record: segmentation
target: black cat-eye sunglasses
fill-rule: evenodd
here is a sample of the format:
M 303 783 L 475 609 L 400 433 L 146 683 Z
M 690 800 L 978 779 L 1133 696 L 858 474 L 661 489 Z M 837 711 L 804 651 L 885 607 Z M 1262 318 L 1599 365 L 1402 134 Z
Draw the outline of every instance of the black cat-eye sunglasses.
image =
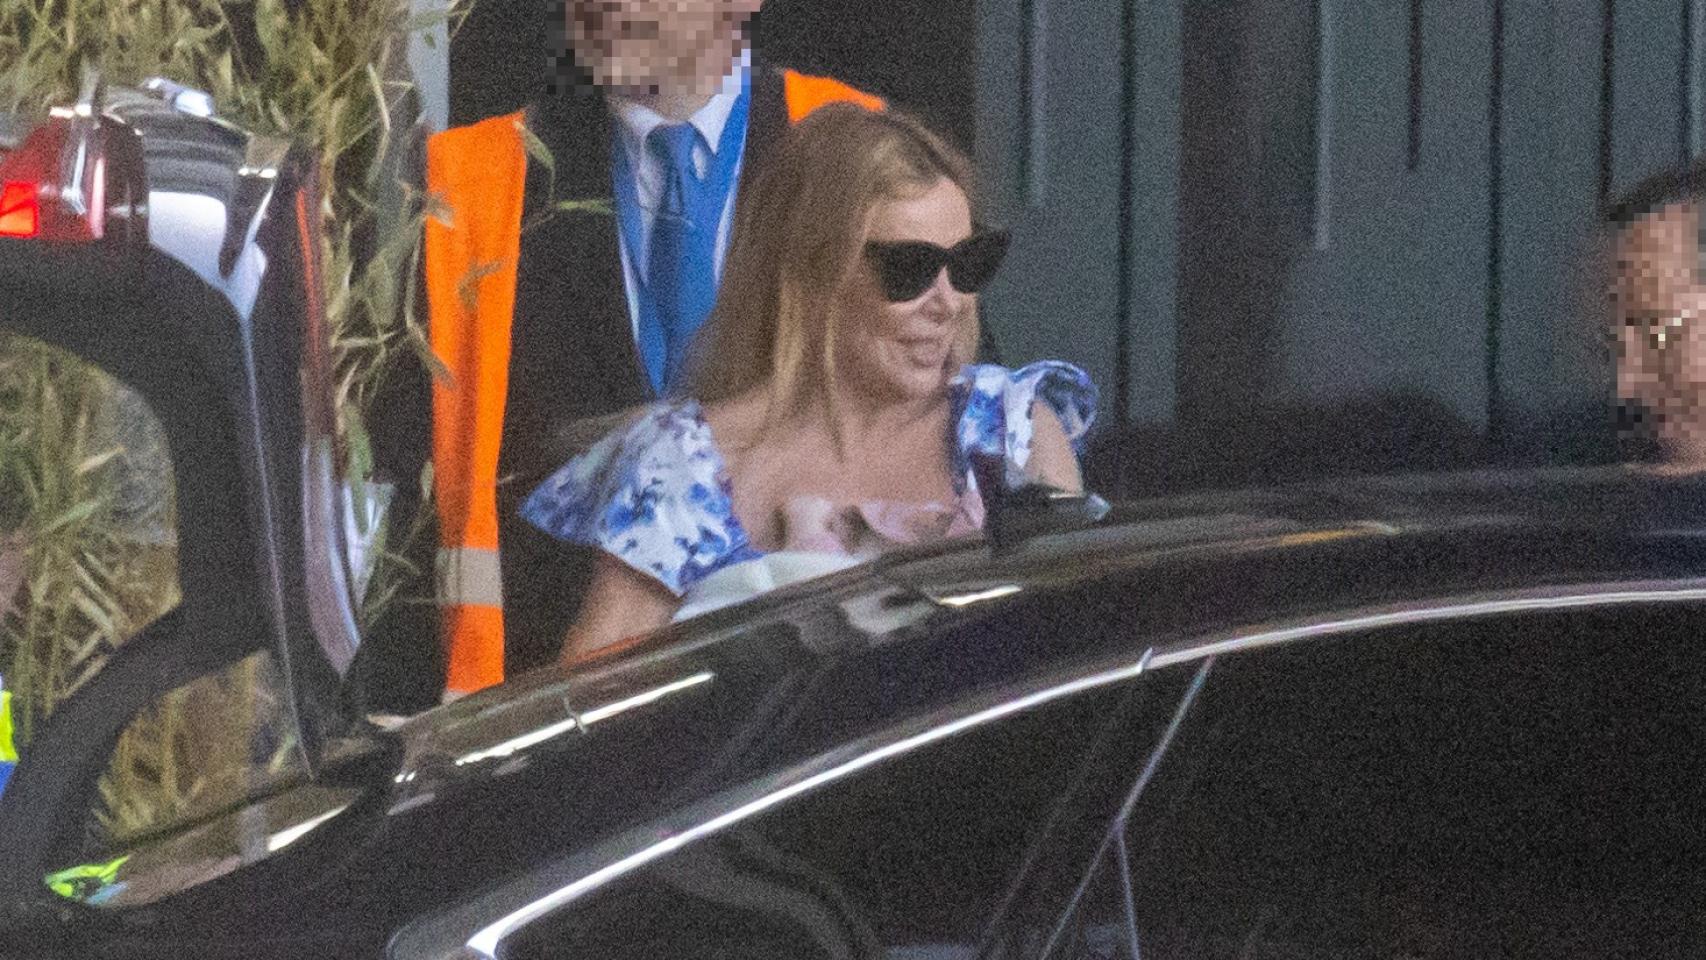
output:
M 887 299 L 893 302 L 904 302 L 917 298 L 930 288 L 943 268 L 947 268 L 951 285 L 961 293 L 974 294 L 993 277 L 1005 255 L 1010 237 L 1007 230 L 980 230 L 950 249 L 932 243 L 917 241 L 892 242 L 872 241 L 866 244 L 865 251 Z

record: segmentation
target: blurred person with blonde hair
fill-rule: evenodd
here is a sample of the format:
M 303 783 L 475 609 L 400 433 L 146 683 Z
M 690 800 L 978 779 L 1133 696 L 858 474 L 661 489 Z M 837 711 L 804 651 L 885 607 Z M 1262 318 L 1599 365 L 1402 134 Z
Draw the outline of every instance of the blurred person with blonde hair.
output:
M 792 129 L 749 194 L 742 196 L 719 301 L 698 340 L 682 394 L 648 406 L 541 484 L 521 507 L 524 518 L 556 537 L 602 550 L 583 610 L 564 642 L 567 661 L 670 621 L 856 563 L 892 546 L 976 534 L 985 514 L 971 458 L 999 458 L 1008 487 L 1037 482 L 1072 491 L 1082 487 L 1075 449 L 1092 420 L 1096 394 L 1083 370 L 1048 360 L 1015 370 L 973 363 L 979 336 L 977 295 L 1006 254 L 1006 233 L 979 228 L 973 219 L 970 166 L 960 153 L 910 117 L 831 104 Z

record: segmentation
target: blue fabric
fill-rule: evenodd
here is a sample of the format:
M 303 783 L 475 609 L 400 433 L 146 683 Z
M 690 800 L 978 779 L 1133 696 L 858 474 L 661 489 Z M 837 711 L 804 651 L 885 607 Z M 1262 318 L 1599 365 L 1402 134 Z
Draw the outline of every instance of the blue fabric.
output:
M 956 476 L 970 476 L 972 453 L 1003 457 L 1007 486 L 1017 488 L 1025 483 L 1033 435 L 1032 406 L 1039 400 L 1055 413 L 1076 454 L 1081 454 L 1097 408 L 1097 391 L 1086 372 L 1070 363 L 1043 360 L 1013 371 L 997 365 L 967 365 L 953 381 L 956 396 L 964 406 L 956 418 L 958 425 Z
M 661 369 L 654 370 L 654 382 L 662 386 L 674 381 L 675 369 L 692 333 L 711 310 L 716 291 L 714 271 L 715 245 L 718 220 L 701 218 L 702 198 L 714 193 L 698 180 L 693 161 L 693 150 L 701 138 L 696 127 L 686 122 L 655 127 L 648 138 L 648 149 L 658 155 L 666 172 L 666 187 L 651 237 L 646 282 L 652 296 L 664 348 Z
M 696 401 L 652 404 L 633 424 L 608 436 L 556 472 L 531 493 L 520 509 L 523 518 L 555 537 L 604 549 L 679 595 L 698 580 L 724 565 L 758 556 L 734 514 L 725 464 Z
M 600 548 L 679 595 L 716 570 L 761 556 L 735 515 L 726 465 L 696 400 L 653 403 L 638 419 L 564 465 L 530 494 L 519 510 L 524 520 L 563 540 Z M 974 452 L 1002 456 L 1010 486 L 1023 484 L 1031 450 L 1033 405 L 1040 401 L 1053 411 L 1075 449 L 1080 449 L 1093 419 L 1098 395 L 1086 372 L 1068 363 L 1048 361 L 1013 370 L 993 365 L 966 366 L 950 383 L 955 408 L 952 450 L 957 481 L 975 490 L 969 464 Z
M 638 272 L 641 251 L 647 254 L 636 293 L 638 318 L 637 344 L 655 393 L 661 394 L 677 379 L 693 337 L 710 313 L 717 293 L 716 242 L 723 215 L 735 187 L 747 129 L 751 95 L 749 77 L 726 122 L 704 178 L 698 176 L 693 160 L 694 147 L 703 140 L 696 126 L 685 122 L 659 125 L 647 136 L 646 149 L 657 157 L 666 173 L 663 196 L 652 227 L 649 249 L 642 244 L 644 215 L 637 194 L 632 160 L 619 142 L 613 150 L 613 181 L 616 208 L 626 246 Z

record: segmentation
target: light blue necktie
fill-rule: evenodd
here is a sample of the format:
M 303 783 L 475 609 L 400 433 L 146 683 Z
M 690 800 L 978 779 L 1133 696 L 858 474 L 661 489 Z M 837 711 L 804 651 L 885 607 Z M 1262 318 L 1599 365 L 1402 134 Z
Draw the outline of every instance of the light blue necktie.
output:
M 657 126 L 647 137 L 647 147 L 664 167 L 664 185 L 650 238 L 646 283 L 655 311 L 656 335 L 647 354 L 645 361 L 656 385 L 673 384 L 692 336 L 708 316 L 716 297 L 715 246 L 722 204 L 697 174 L 693 161 L 693 150 L 701 138 L 697 128 L 687 122 Z

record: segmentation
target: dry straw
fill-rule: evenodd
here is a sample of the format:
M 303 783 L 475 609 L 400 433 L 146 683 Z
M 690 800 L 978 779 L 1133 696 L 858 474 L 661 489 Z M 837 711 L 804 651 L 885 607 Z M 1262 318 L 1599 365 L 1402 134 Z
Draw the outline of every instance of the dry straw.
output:
M 259 133 L 285 137 L 317 147 L 327 189 L 323 208 L 328 229 L 321 241 L 336 382 L 341 452 L 356 484 L 369 474 L 371 460 L 364 417 L 385 377 L 401 363 L 433 365 L 415 298 L 423 218 L 437 212 L 396 163 L 414 132 L 412 89 L 403 66 L 404 37 L 461 17 L 464 0 L 455 0 L 447 13 L 415 18 L 405 0 L 0 0 L 0 114 L 31 115 L 75 97 L 85 66 L 98 68 L 110 84 L 133 84 L 157 75 L 209 92 L 220 115 Z M 164 475 L 164 449 L 139 401 L 97 371 L 40 344 L 0 334 L 0 578 L 24 581 L 0 599 L 0 674 L 15 697 L 21 741 L 53 706 L 93 675 L 118 645 L 177 601 L 170 491 L 145 479 Z M 422 579 L 404 558 L 405 544 L 383 550 L 360 616 L 368 624 L 411 583 Z M 149 822 L 135 807 L 164 799 L 133 791 L 119 809 L 130 830 Z M 152 723 L 183 727 L 181 711 L 168 711 Z M 269 711 L 249 700 L 239 710 L 257 718 Z M 160 778 L 170 776 L 170 762 L 149 764 Z M 120 750 L 140 755 L 146 746 L 138 741 Z

